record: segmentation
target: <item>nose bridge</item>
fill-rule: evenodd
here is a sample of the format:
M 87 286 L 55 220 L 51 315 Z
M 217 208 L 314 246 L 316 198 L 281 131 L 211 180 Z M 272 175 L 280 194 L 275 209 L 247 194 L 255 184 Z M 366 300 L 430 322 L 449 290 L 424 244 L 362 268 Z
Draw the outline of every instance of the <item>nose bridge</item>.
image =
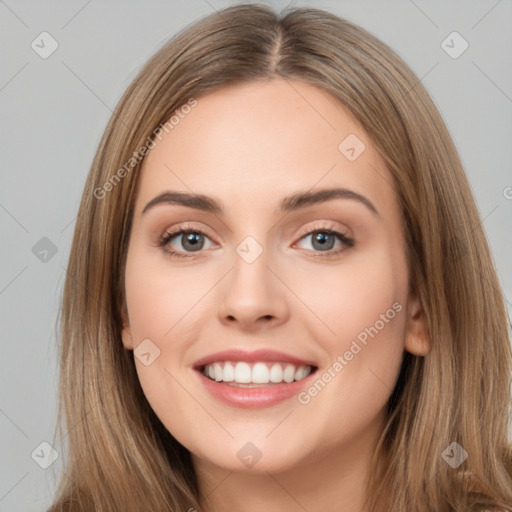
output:
M 248 326 L 260 318 L 271 319 L 276 323 L 283 320 L 287 313 L 286 300 L 283 287 L 275 276 L 273 266 L 272 250 L 267 247 L 267 237 L 260 242 L 256 237 L 261 240 L 265 234 L 257 235 L 246 235 L 235 248 L 235 254 L 233 260 L 233 267 L 224 287 L 218 311 L 221 321 L 232 320 L 238 320 L 241 324 Z
M 266 299 L 268 305 L 268 297 L 274 287 L 271 282 L 273 276 L 269 269 L 272 264 L 272 260 L 271 253 L 265 240 L 260 243 L 254 235 L 247 235 L 235 248 L 236 253 L 233 263 L 233 270 L 231 278 L 231 288 L 230 292 L 236 295 L 245 302 L 250 303 Z

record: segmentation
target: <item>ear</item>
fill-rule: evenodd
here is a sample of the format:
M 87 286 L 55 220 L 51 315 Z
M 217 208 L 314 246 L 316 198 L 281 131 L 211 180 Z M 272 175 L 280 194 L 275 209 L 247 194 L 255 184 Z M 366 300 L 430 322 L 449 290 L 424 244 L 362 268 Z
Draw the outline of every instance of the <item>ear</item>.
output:
M 131 332 L 130 324 L 129 323 L 128 314 L 125 301 L 123 301 L 121 312 L 122 321 L 123 325 L 121 334 L 124 347 L 128 350 L 133 350 L 133 340 Z
M 407 309 L 407 314 L 405 332 L 405 349 L 412 354 L 420 356 L 425 356 L 431 351 L 431 342 L 425 315 L 421 302 L 416 292 L 412 292 L 409 297 Z

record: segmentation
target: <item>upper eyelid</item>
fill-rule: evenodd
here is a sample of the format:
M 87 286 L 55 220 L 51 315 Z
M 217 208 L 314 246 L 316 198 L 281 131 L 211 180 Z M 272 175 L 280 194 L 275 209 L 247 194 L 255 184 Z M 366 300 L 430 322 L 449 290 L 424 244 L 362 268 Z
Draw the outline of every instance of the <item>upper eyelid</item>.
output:
M 212 238 L 209 234 L 206 229 L 196 227 L 192 226 L 177 226 L 176 228 L 164 230 L 162 237 L 165 237 L 170 235 L 174 237 L 189 232 L 195 233 L 196 232 L 204 235 L 211 239 Z
M 329 220 L 324 220 L 322 221 L 312 221 L 322 225 L 306 227 L 300 229 L 297 236 L 303 237 L 304 236 L 309 235 L 315 232 L 322 231 L 334 231 L 339 233 L 347 237 L 351 237 L 351 232 L 348 227 L 342 228 L 335 226 L 335 221 Z
M 330 220 L 316 221 L 311 222 L 325 223 L 323 225 L 306 227 L 300 229 L 297 235 L 301 237 L 311 234 L 314 232 L 322 230 L 327 231 L 336 231 L 345 236 L 349 237 L 351 236 L 349 228 L 339 228 L 334 226 L 334 221 Z M 165 229 L 162 236 L 166 236 L 167 234 L 171 234 L 175 235 L 184 232 L 199 232 L 208 236 L 210 236 L 207 231 L 211 228 L 205 229 L 201 227 L 191 226 L 188 222 L 186 226 L 179 224 L 171 229 Z

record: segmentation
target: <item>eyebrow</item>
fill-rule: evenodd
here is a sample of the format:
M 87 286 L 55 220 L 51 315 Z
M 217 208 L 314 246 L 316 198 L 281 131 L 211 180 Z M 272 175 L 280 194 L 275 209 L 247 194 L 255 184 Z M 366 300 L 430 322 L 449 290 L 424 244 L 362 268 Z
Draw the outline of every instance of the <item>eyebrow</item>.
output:
M 322 189 L 314 192 L 306 191 L 299 191 L 283 199 L 280 208 L 276 213 L 280 213 L 284 214 L 335 199 L 348 199 L 356 201 L 362 204 L 367 208 L 375 215 L 379 216 L 379 213 L 371 201 L 364 196 L 351 190 L 344 188 L 331 188 L 327 189 Z M 182 192 L 170 191 L 166 191 L 148 202 L 142 211 L 142 215 L 155 206 L 161 204 L 169 204 L 179 205 L 199 210 L 216 214 L 223 214 L 224 210 L 223 206 L 211 197 L 201 194 L 194 194 Z

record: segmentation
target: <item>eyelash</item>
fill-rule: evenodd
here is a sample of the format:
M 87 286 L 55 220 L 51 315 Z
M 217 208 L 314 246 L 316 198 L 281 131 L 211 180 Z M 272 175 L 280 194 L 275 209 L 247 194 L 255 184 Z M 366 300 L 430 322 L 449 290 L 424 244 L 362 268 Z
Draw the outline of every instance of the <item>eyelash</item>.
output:
M 328 226 L 317 226 L 303 233 L 302 233 L 299 239 L 300 240 L 313 234 L 323 233 L 336 236 L 346 247 L 333 251 L 322 253 L 322 252 L 310 255 L 315 258 L 326 258 L 336 256 L 347 249 L 355 246 L 355 241 L 342 233 Z M 164 251 L 172 258 L 177 258 L 175 259 L 195 257 L 193 253 L 185 253 L 173 250 L 166 247 L 172 239 L 179 235 L 186 234 L 199 234 L 209 238 L 207 234 L 200 229 L 193 228 L 184 229 L 179 227 L 179 229 L 165 233 L 158 242 L 158 246 L 164 248 Z

